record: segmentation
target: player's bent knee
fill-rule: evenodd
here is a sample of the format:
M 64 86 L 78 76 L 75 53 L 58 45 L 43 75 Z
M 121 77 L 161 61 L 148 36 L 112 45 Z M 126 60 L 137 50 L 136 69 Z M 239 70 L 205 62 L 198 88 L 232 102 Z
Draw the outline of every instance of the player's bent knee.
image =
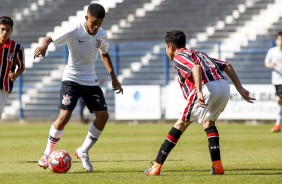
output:
M 175 128 L 181 131 L 182 132 L 184 132 L 187 128 L 192 122 L 187 121 L 177 120 L 175 124 L 174 123 L 174 128 Z
M 212 126 L 215 126 L 215 121 L 204 119 L 203 122 L 203 127 L 204 129 L 208 128 Z
M 105 122 L 109 119 L 109 115 L 107 111 L 103 111 L 99 112 L 95 112 L 96 118 L 97 119 L 101 121 L 105 121 Z

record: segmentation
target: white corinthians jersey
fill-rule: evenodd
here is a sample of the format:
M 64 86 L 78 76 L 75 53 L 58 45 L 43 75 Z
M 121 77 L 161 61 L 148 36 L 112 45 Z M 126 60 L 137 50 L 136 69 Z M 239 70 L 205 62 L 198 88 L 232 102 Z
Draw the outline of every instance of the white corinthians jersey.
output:
M 64 70 L 62 81 L 72 81 L 82 85 L 93 86 L 98 85 L 96 72 L 95 71 L 95 63 L 100 53 L 104 54 L 108 52 L 108 48 L 109 46 L 106 31 L 100 27 L 98 31 L 94 36 L 89 34 L 86 30 L 83 22 L 69 30 L 63 31 L 61 33 L 51 36 L 55 46 L 67 44 L 69 52 L 68 62 Z
M 272 84 L 276 85 L 281 84 L 282 84 L 282 51 L 277 47 L 272 47 L 268 52 L 265 59 L 265 63 L 274 63 L 277 65 L 273 68 L 272 75 Z

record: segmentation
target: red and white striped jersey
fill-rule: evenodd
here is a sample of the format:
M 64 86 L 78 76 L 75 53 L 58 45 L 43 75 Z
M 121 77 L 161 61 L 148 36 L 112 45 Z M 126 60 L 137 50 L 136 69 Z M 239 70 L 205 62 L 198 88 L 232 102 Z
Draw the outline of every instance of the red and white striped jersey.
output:
M 7 93 L 11 93 L 13 86 L 13 81 L 10 80 L 9 75 L 10 72 L 15 72 L 16 67 L 23 69 L 25 64 L 24 49 L 22 46 L 13 40 L 9 39 L 1 48 L 0 46 L 0 89 L 9 92 Z
M 178 51 L 179 52 L 175 55 L 174 60 L 176 64 L 175 68 L 176 68 L 178 75 L 178 81 L 182 90 L 185 99 L 188 99 L 187 98 L 191 92 L 195 89 L 195 83 L 193 78 L 192 71 L 193 66 L 197 64 L 201 66 L 202 74 L 202 84 L 204 84 L 210 81 L 212 81 L 222 79 L 226 79 L 226 78 L 223 74 L 224 69 L 228 62 L 216 59 L 209 57 L 206 53 L 200 52 L 196 50 L 186 49 L 188 48 L 183 48 Z

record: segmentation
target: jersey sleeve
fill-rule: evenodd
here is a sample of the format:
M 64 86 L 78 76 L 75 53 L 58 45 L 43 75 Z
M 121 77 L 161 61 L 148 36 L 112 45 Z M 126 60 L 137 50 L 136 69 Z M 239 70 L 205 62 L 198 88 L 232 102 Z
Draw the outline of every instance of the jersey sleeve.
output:
M 74 30 L 75 32 L 76 27 L 71 27 L 71 28 L 67 30 L 63 30 L 59 31 L 52 35 L 51 36 L 53 42 L 55 46 L 58 46 L 68 43 L 68 42 L 73 36 Z
M 269 49 L 269 50 L 266 55 L 265 60 L 264 62 L 267 63 L 272 63 L 273 62 L 272 59 L 272 50 L 274 49 Z
M 212 58 L 215 62 L 217 66 L 218 66 L 221 71 L 224 71 L 225 67 L 229 64 L 229 62 L 220 60 L 215 58 Z
M 21 46 L 16 55 L 16 65 L 17 65 L 19 69 L 23 69 L 25 66 L 25 57 L 24 48 L 22 47 Z
M 100 50 L 100 53 L 105 54 L 108 52 L 109 44 L 106 32 L 105 32 L 103 37 L 102 40 L 102 44 L 99 50 Z

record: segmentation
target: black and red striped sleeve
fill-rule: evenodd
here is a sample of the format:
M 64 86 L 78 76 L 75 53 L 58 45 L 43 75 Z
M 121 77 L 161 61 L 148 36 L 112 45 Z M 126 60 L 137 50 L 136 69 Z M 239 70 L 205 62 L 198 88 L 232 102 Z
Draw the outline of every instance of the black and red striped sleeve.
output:
M 230 62 L 220 60 L 215 58 L 212 58 L 215 62 L 221 71 L 224 71 L 224 69 L 229 63 Z
M 17 65 L 19 69 L 21 69 L 25 68 L 25 56 L 24 49 L 23 47 L 19 45 L 19 49 L 16 55 L 16 65 Z

